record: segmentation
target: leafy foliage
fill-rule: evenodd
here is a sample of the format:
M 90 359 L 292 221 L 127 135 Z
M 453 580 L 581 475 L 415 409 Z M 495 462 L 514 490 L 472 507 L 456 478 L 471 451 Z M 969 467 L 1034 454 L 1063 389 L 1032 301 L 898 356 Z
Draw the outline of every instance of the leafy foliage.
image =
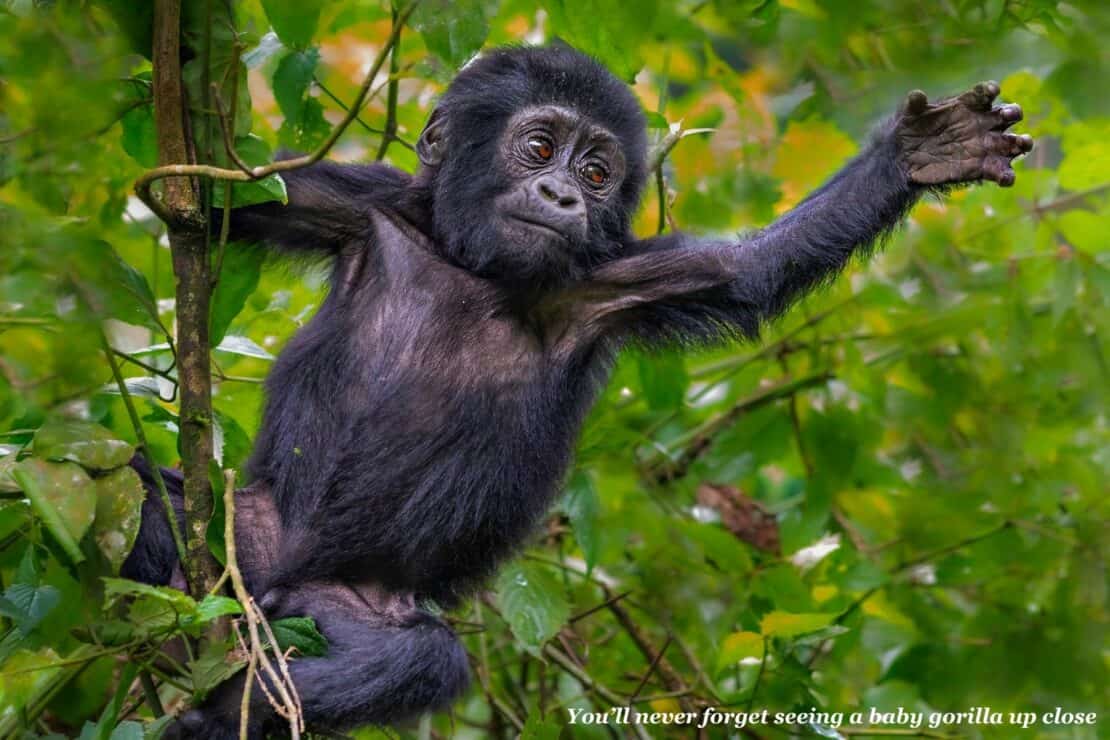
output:
M 917 86 L 936 96 L 991 77 L 1027 111 L 1023 128 L 1039 139 L 1012 189 L 974 188 L 920 204 L 881 255 L 802 303 L 757 344 L 658 356 L 627 353 L 588 423 L 563 500 L 528 554 L 502 571 L 490 593 L 454 616 L 478 667 L 476 686 L 451 717 L 435 716 L 424 729 L 460 737 L 540 737 L 605 737 L 605 727 L 568 724 L 567 708 L 600 710 L 631 700 L 659 711 L 702 706 L 803 709 L 1106 711 L 1110 458 L 1106 411 L 1110 381 L 1110 195 L 1109 16 L 1104 3 L 870 0 L 616 2 L 612 0 L 423 0 L 405 29 L 389 80 L 384 76 L 331 156 L 416 167 L 413 145 L 437 95 L 459 66 L 484 45 L 559 38 L 589 51 L 634 85 L 658 140 L 670 130 L 710 129 L 682 139 L 667 158 L 635 222 L 643 235 L 672 228 L 727 234 L 760 227 L 787 210 L 856 151 L 871 125 Z M 233 634 L 187 656 L 166 656 L 172 639 L 194 638 L 241 606 L 218 594 L 204 600 L 115 578 L 137 532 L 140 492 L 127 461 L 140 442 L 103 351 L 110 344 L 155 463 L 177 464 L 179 420 L 172 271 L 161 225 L 131 196 L 133 179 L 156 162 L 150 62 L 150 5 L 109 1 L 84 4 L 1 1 L 0 12 L 0 736 L 156 737 L 165 726 L 141 700 L 144 674 L 171 711 L 243 667 Z M 375 0 L 242 0 L 226 5 L 185 1 L 184 42 L 210 52 L 184 65 L 199 157 L 232 168 L 214 110 L 223 107 L 236 153 L 249 166 L 268 163 L 279 148 L 313 149 L 343 115 L 399 9 Z M 236 244 L 212 249 L 217 281 L 211 313 L 217 456 L 222 467 L 239 469 L 256 430 L 269 361 L 323 299 L 324 275 L 265 268 L 258 253 Z M 276 175 L 256 182 L 210 185 L 210 207 L 285 200 L 284 182 Z M 294 619 L 273 624 L 279 647 L 310 657 L 328 649 L 313 624 Z M 1100 728 L 1036 725 L 1028 736 L 1095 738 Z M 834 727 L 758 728 L 759 737 L 838 733 Z M 1005 737 L 997 728 L 962 726 L 963 736 Z M 381 146 L 393 123 L 399 140 Z

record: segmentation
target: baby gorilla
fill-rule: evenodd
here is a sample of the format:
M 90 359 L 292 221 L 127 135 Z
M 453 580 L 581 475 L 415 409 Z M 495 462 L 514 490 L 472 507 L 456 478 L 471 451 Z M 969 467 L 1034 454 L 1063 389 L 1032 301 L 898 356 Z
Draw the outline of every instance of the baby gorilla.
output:
M 680 232 L 639 240 L 629 228 L 646 177 L 646 123 L 634 94 L 597 62 L 567 47 L 494 49 L 462 70 L 443 96 L 419 140 L 420 171 L 412 176 L 383 165 L 320 164 L 284 173 L 290 201 L 235 209 L 230 226 L 233 239 L 331 260 L 331 291 L 315 317 L 288 342 L 267 381 L 268 402 L 250 468 L 253 485 L 239 494 L 238 537 L 249 554 L 250 588 L 270 616 L 311 615 L 331 644 L 328 656 L 294 659 L 291 669 L 309 727 L 334 731 L 365 723 L 389 723 L 445 706 L 466 687 L 467 657 L 447 625 L 416 606 L 429 601 L 449 608 L 485 581 L 532 532 L 561 486 L 581 424 L 621 347 L 632 341 L 648 347 L 756 337 L 760 327 L 894 228 L 916 199 L 927 190 L 983 180 L 1012 184 L 1011 159 L 1031 149 L 1031 139 L 1005 132 L 1022 115 L 1017 105 L 992 106 L 999 89 L 993 82 L 933 104 L 916 91 L 856 159 L 779 221 L 745 239 L 703 239 Z M 242 681 L 239 677 L 183 718 L 177 731 L 206 739 L 236 736 Z M 147 521 L 130 573 L 165 583 L 173 552 L 168 530 Z M 255 737 L 281 728 L 267 702 L 253 698 L 249 729 Z

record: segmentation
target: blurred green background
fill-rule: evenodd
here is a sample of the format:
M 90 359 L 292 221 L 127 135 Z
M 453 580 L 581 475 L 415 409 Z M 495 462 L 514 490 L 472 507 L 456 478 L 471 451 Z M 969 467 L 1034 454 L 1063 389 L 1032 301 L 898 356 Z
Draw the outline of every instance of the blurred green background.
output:
M 474 658 L 475 686 L 453 711 L 389 733 L 392 737 L 691 737 L 685 728 L 568 725 L 568 708 L 835 710 L 959 711 L 982 705 L 1003 712 L 1110 711 L 1110 646 L 1107 642 L 1110 462 L 1108 338 L 1110 334 L 1110 5 L 1050 0 L 692 0 L 685 2 L 598 0 L 423 0 L 404 30 L 395 63 L 397 140 L 382 146 L 390 99 L 386 74 L 330 156 L 347 162 L 383 158 L 410 172 L 417 164 L 411 148 L 439 92 L 467 59 L 484 46 L 561 39 L 595 55 L 635 87 L 658 141 L 670 130 L 709 129 L 682 137 L 649 189 L 636 222 L 641 235 L 674 228 L 728 235 L 768 224 L 844 163 L 912 87 L 949 95 L 985 78 L 1001 81 L 1003 100 L 1020 102 L 1038 147 L 1018 165 L 1015 188 L 976 187 L 918 205 L 882 254 L 806 300 L 754 344 L 683 355 L 626 353 L 588 424 L 566 492 L 543 532 L 483 596 L 452 616 Z M 0 735 L 135 738 L 158 733 L 135 672 L 153 666 L 163 641 L 213 618 L 191 601 L 145 593 L 124 609 L 101 577 L 113 575 L 135 534 L 139 491 L 122 463 L 137 440 L 101 341 L 110 342 L 155 458 L 178 464 L 173 281 L 163 228 L 132 195 L 131 184 L 156 158 L 148 59 L 150 7 L 147 3 L 0 0 L 0 627 Z M 340 118 L 390 31 L 390 6 L 376 0 L 236 0 L 233 21 L 211 26 L 219 83 L 236 98 L 238 147 L 257 165 L 281 147 L 309 151 Z M 322 271 L 291 271 L 232 244 L 223 256 L 212 316 L 218 463 L 239 470 L 257 429 L 264 377 L 275 354 L 319 304 L 326 288 Z M 956 726 L 916 730 L 820 724 L 709 730 L 709 736 L 1110 737 L 1107 718 L 1092 726 Z M 210 686 L 224 664 L 217 654 L 151 676 L 170 710 Z M 274 198 L 282 184 L 274 180 L 235 190 L 236 202 Z

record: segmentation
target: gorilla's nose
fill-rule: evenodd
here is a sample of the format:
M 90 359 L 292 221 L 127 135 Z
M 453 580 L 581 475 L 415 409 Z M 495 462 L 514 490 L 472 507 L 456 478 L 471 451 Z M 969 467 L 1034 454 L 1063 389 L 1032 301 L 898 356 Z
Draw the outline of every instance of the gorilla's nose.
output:
M 550 176 L 546 176 L 537 179 L 534 184 L 534 189 L 543 208 L 563 219 L 570 217 L 580 217 L 585 215 L 585 205 L 577 187 L 564 179 Z

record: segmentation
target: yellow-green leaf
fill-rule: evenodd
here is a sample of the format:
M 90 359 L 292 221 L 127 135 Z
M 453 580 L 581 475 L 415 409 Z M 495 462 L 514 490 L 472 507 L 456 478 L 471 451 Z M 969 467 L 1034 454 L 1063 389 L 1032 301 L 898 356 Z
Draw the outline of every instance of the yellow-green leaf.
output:
M 764 637 L 760 634 L 748 631 L 742 631 L 729 634 L 723 642 L 717 660 L 717 672 L 741 662 L 750 660 L 761 661 L 764 656 Z
M 764 616 L 760 624 L 760 632 L 767 637 L 777 637 L 790 638 L 827 627 L 835 618 L 836 614 L 812 613 L 791 613 L 779 611 L 773 611 Z

